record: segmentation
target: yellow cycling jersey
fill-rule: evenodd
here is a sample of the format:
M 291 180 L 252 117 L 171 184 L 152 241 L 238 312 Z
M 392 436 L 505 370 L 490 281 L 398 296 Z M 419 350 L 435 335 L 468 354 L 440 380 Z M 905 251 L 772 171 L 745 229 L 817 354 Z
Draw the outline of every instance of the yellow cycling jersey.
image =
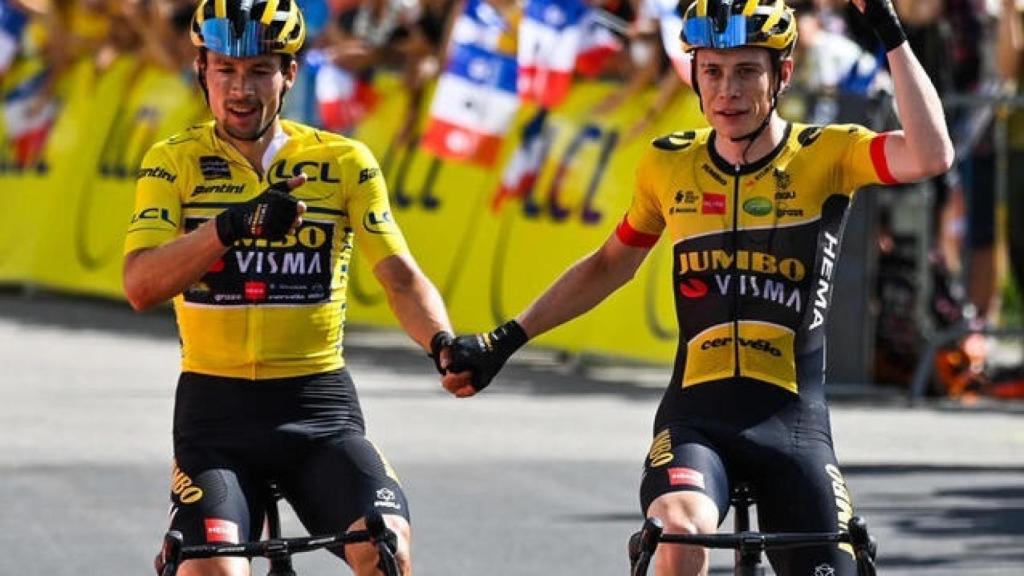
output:
M 673 134 L 655 141 L 638 166 L 634 199 L 617 232 L 619 239 L 631 246 L 652 246 L 666 227 L 673 245 L 673 290 L 681 335 L 673 384 L 684 386 L 741 377 L 770 383 L 796 393 L 804 381 L 822 382 L 824 370 L 824 325 L 845 218 L 855 190 L 871 183 L 895 183 L 886 163 L 884 149 L 885 135 L 854 125 L 817 126 L 790 124 L 782 141 L 770 155 L 753 164 L 732 166 L 715 152 L 711 129 Z
M 409 251 L 391 212 L 384 178 L 372 153 L 357 141 L 288 121 L 282 121 L 283 132 L 274 138 L 264 158 L 264 175 L 259 175 L 237 149 L 216 137 L 213 122 L 197 125 L 151 148 L 138 172 L 135 208 L 125 241 L 125 253 L 161 245 L 191 231 L 230 206 L 250 200 L 272 184 L 305 172 L 308 182 L 291 192 L 308 207 L 299 230 L 280 241 L 240 239 L 196 282 L 173 300 L 182 342 L 182 371 L 250 379 L 270 379 L 323 372 L 343 367 L 342 344 L 348 270 L 354 243 L 372 265 L 387 257 Z

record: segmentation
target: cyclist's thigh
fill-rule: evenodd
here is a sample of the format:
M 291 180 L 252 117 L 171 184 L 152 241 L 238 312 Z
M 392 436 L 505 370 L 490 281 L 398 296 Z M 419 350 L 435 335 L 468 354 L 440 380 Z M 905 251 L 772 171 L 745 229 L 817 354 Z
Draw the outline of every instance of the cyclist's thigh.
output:
M 829 532 L 847 529 L 847 522 L 852 514 L 852 501 L 830 444 L 823 440 L 803 442 L 793 453 L 773 456 L 769 473 L 762 476 L 756 484 L 756 492 L 759 527 L 764 532 L 792 532 L 796 531 Z M 769 552 L 768 556 L 776 573 L 788 576 L 830 574 L 841 576 L 856 574 L 856 566 L 851 547 L 847 545 L 830 544 L 782 551 Z
M 728 479 L 725 466 L 719 454 L 703 434 L 689 427 L 670 424 L 658 432 L 654 437 L 650 451 L 645 461 L 640 493 L 642 511 L 645 515 L 653 502 L 662 495 L 684 491 L 693 491 L 707 495 L 717 508 L 719 524 L 728 511 L 729 495 Z
M 179 454 L 173 469 L 171 483 L 171 528 L 182 533 L 185 544 L 210 543 L 234 543 L 258 539 L 262 530 L 263 509 L 262 504 L 263 488 L 239 468 L 208 455 Z
M 374 509 L 384 514 L 395 514 L 409 520 L 408 505 L 403 491 L 393 470 L 376 447 L 363 435 L 350 433 L 312 449 L 306 459 L 281 482 L 284 494 L 307 530 L 312 534 L 321 534 L 346 530 L 352 523 Z

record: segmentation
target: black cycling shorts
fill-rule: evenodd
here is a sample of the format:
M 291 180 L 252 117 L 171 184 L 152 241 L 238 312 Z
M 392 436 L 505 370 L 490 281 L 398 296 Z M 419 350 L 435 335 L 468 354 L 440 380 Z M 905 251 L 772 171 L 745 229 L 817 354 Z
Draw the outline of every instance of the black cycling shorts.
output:
M 186 544 L 249 541 L 261 538 L 268 485 L 273 481 L 311 535 L 343 531 L 372 509 L 410 519 L 407 502 L 394 471 L 364 433 L 363 420 L 355 388 L 346 369 L 295 378 L 254 381 L 185 373 L 179 378 L 174 415 L 174 464 L 171 486 L 171 527 L 182 532 Z
M 654 500 L 665 493 L 688 490 L 703 492 L 717 505 L 720 525 L 729 510 L 730 489 L 743 482 L 753 487 L 759 529 L 766 532 L 829 531 L 844 529 L 853 511 L 851 498 L 835 458 L 826 406 L 822 400 L 810 400 L 772 385 L 745 379 L 701 384 L 686 388 L 681 397 L 671 399 L 674 404 L 687 406 L 679 419 L 668 419 L 664 410 L 660 411 L 654 440 L 646 460 L 639 494 L 644 515 Z M 850 546 L 826 545 L 767 553 L 776 573 L 794 575 L 835 574 L 841 576 L 857 574 L 855 561 Z

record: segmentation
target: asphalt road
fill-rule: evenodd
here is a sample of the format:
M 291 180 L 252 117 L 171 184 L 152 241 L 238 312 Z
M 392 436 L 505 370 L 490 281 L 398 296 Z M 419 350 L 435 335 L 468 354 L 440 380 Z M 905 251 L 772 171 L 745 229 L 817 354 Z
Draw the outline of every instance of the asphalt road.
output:
M 420 575 L 626 575 L 625 540 L 641 523 L 636 493 L 651 420 L 667 370 L 609 368 L 582 375 L 535 351 L 513 360 L 500 382 L 476 399 L 458 401 L 442 393 L 428 360 L 395 334 L 362 330 L 349 334 L 347 356 L 360 392 L 371 435 L 399 471 L 413 506 L 415 571 Z M 178 355 L 174 319 L 165 311 L 135 316 L 124 304 L 0 293 L 0 575 L 146 574 L 166 524 L 171 405 Z M 1024 407 L 1010 404 L 965 407 L 936 404 L 909 409 L 885 391 L 845 391 L 833 398 L 833 424 L 839 455 L 859 513 L 866 517 L 880 543 L 880 573 L 888 575 L 1024 575 Z M 323 552 L 298 558 L 299 573 L 309 576 L 345 573 Z M 729 574 L 728 555 L 716 554 L 713 573 Z M 286 530 L 297 536 L 299 527 L 287 517 Z

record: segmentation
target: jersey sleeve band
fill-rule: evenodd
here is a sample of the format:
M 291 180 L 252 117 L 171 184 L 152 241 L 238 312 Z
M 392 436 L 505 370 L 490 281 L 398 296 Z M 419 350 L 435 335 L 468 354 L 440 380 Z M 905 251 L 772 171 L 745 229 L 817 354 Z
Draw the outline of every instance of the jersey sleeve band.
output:
M 901 183 L 891 174 L 885 154 L 885 143 L 890 133 L 886 132 L 877 135 L 872 141 L 870 145 L 870 154 L 873 165 L 882 183 L 890 185 L 894 185 Z
M 620 241 L 629 246 L 646 248 L 653 247 L 657 241 L 660 235 L 640 232 L 633 228 L 629 223 L 627 217 L 624 216 L 620 224 L 616 229 L 616 235 Z

